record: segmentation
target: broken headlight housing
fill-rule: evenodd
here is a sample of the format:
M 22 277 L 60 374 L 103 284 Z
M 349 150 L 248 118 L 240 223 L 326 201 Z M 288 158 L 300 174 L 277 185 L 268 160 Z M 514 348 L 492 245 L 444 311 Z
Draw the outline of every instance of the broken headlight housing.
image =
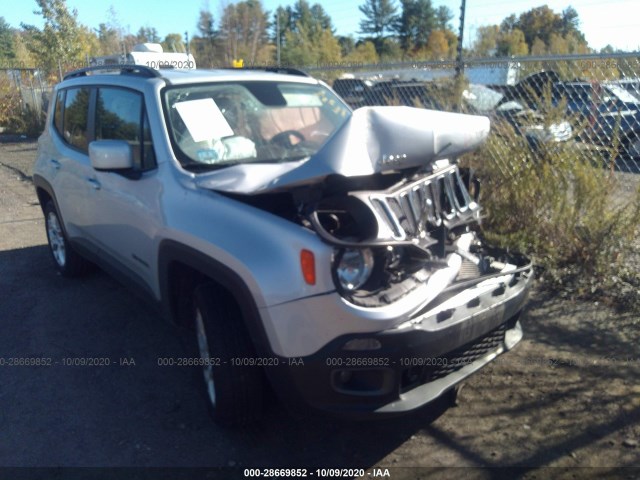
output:
M 347 291 L 353 291 L 358 289 L 364 285 L 370 277 L 374 266 L 374 257 L 370 248 L 349 248 L 341 250 L 336 259 L 335 266 L 335 273 L 340 286 Z

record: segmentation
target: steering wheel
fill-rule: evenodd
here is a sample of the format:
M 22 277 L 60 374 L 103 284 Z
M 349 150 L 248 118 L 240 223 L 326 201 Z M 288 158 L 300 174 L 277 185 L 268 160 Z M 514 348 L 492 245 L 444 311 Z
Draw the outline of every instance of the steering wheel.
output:
M 294 145 L 291 140 L 291 136 L 296 137 L 300 142 L 305 141 L 305 137 L 299 131 L 293 130 L 285 130 L 273 136 L 269 142 L 275 144 L 288 148 L 290 148 Z

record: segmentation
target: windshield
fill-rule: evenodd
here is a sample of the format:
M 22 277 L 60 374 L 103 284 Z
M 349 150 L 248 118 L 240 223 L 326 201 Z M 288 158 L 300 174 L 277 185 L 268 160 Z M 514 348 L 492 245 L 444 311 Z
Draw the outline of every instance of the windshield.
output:
M 326 141 L 351 115 L 351 110 L 326 87 L 299 83 L 258 81 L 250 82 L 216 83 L 167 89 L 164 94 L 164 104 L 167 114 L 169 134 L 177 156 L 185 168 L 196 170 L 208 170 L 241 163 L 276 163 L 298 160 L 315 154 Z

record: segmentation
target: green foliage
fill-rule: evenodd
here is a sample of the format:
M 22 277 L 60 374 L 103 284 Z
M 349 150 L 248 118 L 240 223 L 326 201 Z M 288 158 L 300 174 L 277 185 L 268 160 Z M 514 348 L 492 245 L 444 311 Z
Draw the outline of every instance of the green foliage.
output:
M 365 65 L 378 64 L 379 58 L 374 45 L 371 41 L 364 41 L 366 42 L 361 42 L 348 54 L 344 58 L 344 63 L 357 63 Z
M 140 27 L 137 33 L 136 38 L 137 43 L 159 43 L 161 40 L 156 28 L 147 26 L 145 27 Z
M 626 266 L 638 246 L 633 244 L 640 232 L 640 188 L 630 199 L 621 194 L 618 177 L 603 166 L 603 159 L 597 154 L 578 149 L 573 143 L 542 143 L 535 150 L 526 139 L 507 124 L 495 123 L 488 141 L 484 147 L 466 160 L 478 173 L 482 180 L 482 202 L 486 216 L 482 226 L 486 236 L 492 242 L 502 246 L 529 253 L 542 271 L 542 278 L 547 286 L 583 296 L 594 295 L 613 298 L 620 289 L 615 286 L 614 282 L 635 282 L 636 300 L 640 299 L 640 276 L 632 274 Z M 552 107 L 548 98 L 543 98 L 539 109 L 546 114 L 547 123 L 555 121 L 563 115 L 564 105 Z M 497 160 L 509 158 L 508 164 Z
M 329 16 L 320 4 L 311 5 L 305 0 L 298 0 L 293 6 L 281 10 L 280 27 L 282 37 L 281 48 L 281 61 L 285 64 L 303 66 L 332 64 L 342 61 L 343 47 L 338 38 L 334 36 L 332 23 Z M 355 45 L 351 45 L 352 51 Z
M 529 53 L 529 49 L 522 31 L 515 27 L 513 30 L 506 32 L 500 34 L 497 41 L 497 56 L 524 56 Z
M 98 30 L 98 40 L 100 47 L 100 55 L 112 55 L 121 52 L 122 50 L 120 43 L 120 36 L 118 31 L 104 23 L 100 23 Z
M 221 18 L 219 36 L 224 46 L 225 61 L 230 65 L 234 59 L 243 59 L 246 66 L 266 60 L 262 54 L 269 38 L 267 33 L 269 25 L 267 15 L 262 6 L 260 0 L 243 0 L 243 1 L 226 5 Z
M 566 8 L 561 14 L 556 13 L 546 5 L 521 13 L 518 17 L 514 15 L 507 16 L 499 25 L 479 27 L 473 51 L 476 56 L 494 55 L 499 56 L 522 56 L 530 53 L 534 55 L 555 54 L 580 54 L 589 52 L 584 35 L 579 29 L 579 21 L 577 12 L 571 7 Z
M 382 56 L 388 53 L 385 49 L 385 41 L 394 30 L 394 26 L 396 19 L 396 15 L 397 7 L 392 0 L 366 0 L 364 4 L 360 5 L 359 9 L 365 17 L 360 23 L 360 33 L 364 34 L 367 39 L 371 39 L 376 47 L 378 54 Z
M 7 75 L 2 75 L 0 78 L 0 126 L 7 127 L 10 123 L 11 119 L 20 114 L 21 103 L 20 100 L 20 94 L 18 89 L 9 79 Z
M 437 8 L 435 12 L 436 24 L 436 28 L 442 30 L 451 29 L 450 23 L 454 16 L 450 9 L 446 6 L 441 5 Z
M 185 52 L 185 48 L 182 35 L 178 33 L 171 33 L 166 35 L 164 40 L 161 42 L 164 52 L 176 52 L 181 53 Z
M 197 25 L 199 35 L 194 36 L 191 40 L 190 44 L 192 52 L 195 57 L 199 68 L 213 68 L 216 64 L 216 58 L 217 42 L 219 33 L 215 27 L 215 20 L 213 15 L 207 7 L 200 10 Z
M 14 35 L 13 31 L 9 25 L 5 20 L 4 17 L 0 17 L 0 59 L 14 59 L 16 55 L 15 50 L 14 39 Z
M 341 61 L 342 57 L 340 44 L 329 29 L 317 31 L 313 31 L 310 27 L 298 23 L 295 33 L 288 30 L 285 36 L 286 46 L 281 53 L 281 59 L 284 64 L 303 66 L 323 65 L 335 63 Z
M 22 134 L 30 138 L 38 138 L 44 129 L 46 117 L 45 112 L 33 108 L 28 104 L 23 111 L 20 111 L 9 119 L 7 126 L 7 133 Z
M 33 26 L 22 24 L 24 30 L 31 34 L 31 41 L 27 43 L 27 47 L 38 61 L 42 69 L 49 73 L 56 71 L 58 64 L 73 64 L 82 60 L 82 44 L 80 40 L 81 35 L 80 28 L 77 22 L 77 10 L 69 11 L 65 0 L 36 0 L 40 10 L 33 12 L 44 17 L 44 28 L 40 30 Z
M 32 138 L 38 137 L 44 128 L 45 117 L 45 113 L 34 109 L 28 105 L 23 109 L 19 90 L 13 82 L 5 75 L 0 78 L 0 127 L 3 127 L 6 133 L 17 134 L 24 134 Z
M 407 52 L 411 50 L 417 50 L 426 47 L 432 32 L 436 27 L 436 15 L 430 0 L 401 0 L 401 12 L 396 21 L 395 26 L 402 48 Z

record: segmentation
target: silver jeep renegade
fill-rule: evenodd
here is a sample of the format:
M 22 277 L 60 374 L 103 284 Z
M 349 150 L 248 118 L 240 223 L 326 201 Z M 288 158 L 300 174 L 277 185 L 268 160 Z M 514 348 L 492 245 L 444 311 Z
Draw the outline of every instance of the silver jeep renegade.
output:
M 246 424 L 259 418 L 267 384 L 293 409 L 303 407 L 356 417 L 381 417 L 412 411 L 455 389 L 456 385 L 520 341 L 522 334 L 519 319 L 533 278 L 528 258 L 484 245 L 478 232 L 478 182 L 455 162 L 458 156 L 481 145 L 490 131 L 488 118 L 405 107 L 367 107 L 352 111 L 328 86 L 299 72 L 236 70 L 198 71 L 157 70 L 134 65 L 88 69 L 69 73 L 54 91 L 45 131 L 40 139 L 33 179 L 46 221 L 48 241 L 55 266 L 63 276 L 76 276 L 95 263 L 150 297 L 164 317 L 193 330 L 194 365 L 200 365 L 215 420 L 224 425 Z

